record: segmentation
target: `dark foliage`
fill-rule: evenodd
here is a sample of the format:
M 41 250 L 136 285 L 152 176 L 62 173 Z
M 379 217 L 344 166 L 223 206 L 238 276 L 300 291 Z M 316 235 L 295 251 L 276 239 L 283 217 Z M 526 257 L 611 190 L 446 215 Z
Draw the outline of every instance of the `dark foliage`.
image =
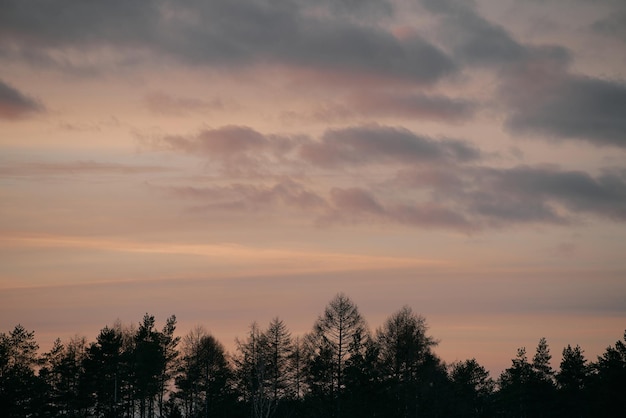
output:
M 263 330 L 254 322 L 246 338 L 237 342 L 237 352 L 231 357 L 219 341 L 200 326 L 181 339 L 175 336 L 176 318 L 171 316 L 159 332 L 154 316 L 146 314 L 138 326 L 123 327 L 120 323 L 104 327 L 92 343 L 79 336 L 65 342 L 57 340 L 49 352 L 39 355 L 34 333 L 19 325 L 8 333 L 0 333 L 0 417 L 138 417 L 142 418 L 241 417 L 261 418 L 280 417 L 396 417 L 513 418 L 623 416 L 623 395 L 626 391 L 626 334 L 593 362 L 587 361 L 580 346 L 564 348 L 558 370 L 553 370 L 548 342 L 542 337 L 530 361 L 525 348 L 520 348 L 510 367 L 495 381 L 474 358 L 446 366 L 433 351 L 438 342 L 427 334 L 426 320 L 406 306 L 395 313 L 372 335 L 356 305 L 345 294 L 339 294 L 330 302 L 310 333 L 302 337 L 292 337 L 284 321 L 276 318 Z

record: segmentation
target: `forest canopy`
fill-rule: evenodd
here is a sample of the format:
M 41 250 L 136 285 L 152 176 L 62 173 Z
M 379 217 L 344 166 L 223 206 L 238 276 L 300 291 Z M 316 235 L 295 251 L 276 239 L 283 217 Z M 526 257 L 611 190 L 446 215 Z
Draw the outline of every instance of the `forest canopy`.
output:
M 567 417 L 618 416 L 623 412 L 620 400 L 626 390 L 626 335 L 594 360 L 586 359 L 582 347 L 569 345 L 562 350 L 558 370 L 552 367 L 552 354 L 546 339 L 540 338 L 534 352 L 520 346 L 506 371 L 494 377 L 473 358 L 446 365 L 433 351 L 439 342 L 431 335 L 425 318 L 406 306 L 391 314 L 379 329 L 371 330 L 355 303 L 342 292 L 330 301 L 307 334 L 294 336 L 283 319 L 277 317 L 264 326 L 252 322 L 245 336 L 237 340 L 234 352 L 228 353 L 223 344 L 201 325 L 181 337 L 176 335 L 176 317 L 172 314 L 159 329 L 153 315 L 147 314 L 136 324 L 125 326 L 118 321 L 101 329 L 94 342 L 78 336 L 65 341 L 57 340 L 48 352 L 41 354 L 33 332 L 18 324 L 12 331 L 0 333 L 0 414 L 4 417 L 294 417 Z

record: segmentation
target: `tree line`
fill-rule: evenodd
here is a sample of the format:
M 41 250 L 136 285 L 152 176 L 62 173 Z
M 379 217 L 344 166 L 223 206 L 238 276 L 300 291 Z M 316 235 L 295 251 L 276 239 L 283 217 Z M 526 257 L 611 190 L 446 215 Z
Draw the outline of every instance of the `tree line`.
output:
M 175 335 L 176 317 L 168 317 L 162 329 L 157 328 L 154 316 L 146 314 L 137 326 L 124 326 L 119 322 L 103 328 L 92 343 L 79 336 L 64 342 L 57 338 L 51 350 L 39 356 L 34 333 L 19 325 L 8 333 L 0 333 L 0 417 L 242 417 L 259 418 L 282 417 L 508 417 L 585 417 L 622 416 L 624 412 L 623 396 L 626 392 L 626 334 L 594 361 L 589 361 L 579 346 L 563 348 L 559 370 L 552 369 L 550 349 L 546 340 L 541 338 L 531 358 L 524 348 L 519 348 L 510 366 L 496 380 L 474 359 L 445 364 L 433 351 L 438 341 L 429 335 L 426 320 L 406 306 L 394 313 L 374 333 L 369 329 L 356 304 L 344 294 L 338 294 L 329 303 L 306 335 L 293 337 L 283 319 L 275 318 L 264 328 L 253 322 L 244 338 L 236 340 L 236 351 L 230 355 L 217 339 L 199 325 L 182 338 Z

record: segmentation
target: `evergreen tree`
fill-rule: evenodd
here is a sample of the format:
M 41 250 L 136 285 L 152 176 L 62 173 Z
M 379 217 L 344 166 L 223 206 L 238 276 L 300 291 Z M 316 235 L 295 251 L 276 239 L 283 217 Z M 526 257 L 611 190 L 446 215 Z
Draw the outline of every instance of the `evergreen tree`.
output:
M 85 370 L 82 383 L 90 395 L 90 404 L 94 409 L 96 416 L 109 417 L 118 416 L 120 411 L 120 391 L 123 379 L 128 378 L 122 371 L 124 361 L 121 330 L 106 326 L 100 332 L 95 342 L 90 345 L 83 363 Z
M 162 344 L 164 336 L 155 329 L 155 317 L 146 313 L 140 325 L 135 336 L 135 345 L 132 355 L 135 395 L 139 402 L 139 412 L 140 418 L 152 418 L 155 413 L 155 401 L 161 392 L 163 376 L 167 368 L 166 348 Z
M 589 416 L 588 401 L 589 403 L 588 389 L 590 374 L 590 369 L 584 356 L 583 351 L 578 345 L 573 348 L 569 345 L 562 351 L 562 359 L 560 365 L 560 369 L 556 376 L 559 394 L 559 410 L 560 416 L 567 417 L 584 417 Z
M 0 409 L 5 417 L 19 417 L 35 415 L 42 410 L 44 403 L 45 386 L 35 373 L 35 369 L 39 364 L 37 353 L 39 347 L 34 336 L 34 331 L 28 331 L 19 323 L 8 335 L 4 333 L 0 333 Z
M 542 337 L 539 341 L 531 366 L 532 370 L 531 380 L 529 382 L 530 400 L 529 405 L 531 415 L 538 418 L 551 416 L 554 414 L 556 397 L 556 389 L 554 376 L 555 374 L 551 366 L 550 361 L 552 357 L 546 339 Z
M 56 340 L 51 350 L 43 355 L 44 362 L 39 372 L 39 376 L 44 380 L 47 386 L 46 406 L 46 412 L 53 416 L 65 416 L 72 417 L 85 415 L 89 403 L 84 385 L 85 379 L 84 363 L 87 353 L 87 343 L 85 337 L 75 337 L 66 344 L 62 343 L 60 339 Z
M 621 416 L 624 412 L 624 393 L 626 393 L 626 330 L 623 341 L 617 341 L 614 346 L 609 346 L 603 354 L 593 366 L 596 373 L 594 380 L 594 395 L 595 399 L 594 412 L 598 414 L 597 416 Z
M 511 417 L 524 418 L 529 417 L 529 384 L 532 379 L 532 367 L 527 358 L 526 349 L 523 347 L 518 349 L 516 358 L 512 359 L 512 366 L 504 371 L 500 376 L 498 384 L 499 388 L 498 397 L 500 410 L 505 417 Z
M 495 383 L 489 375 L 489 372 L 474 359 L 455 363 L 451 366 L 450 377 L 453 385 L 454 407 L 455 416 L 460 417 L 484 417 L 493 416 L 494 412 L 491 403 L 495 387 Z

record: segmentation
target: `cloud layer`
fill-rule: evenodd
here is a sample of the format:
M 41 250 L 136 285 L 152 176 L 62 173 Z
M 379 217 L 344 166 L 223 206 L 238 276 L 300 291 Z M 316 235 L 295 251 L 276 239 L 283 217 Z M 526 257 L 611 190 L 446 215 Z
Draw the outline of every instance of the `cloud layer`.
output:
M 192 137 L 166 136 L 155 143 L 156 149 L 185 153 L 207 160 L 221 169 L 223 174 L 213 179 L 220 185 L 207 187 L 179 186 L 169 189 L 177 196 L 208 203 L 197 205 L 207 211 L 221 210 L 269 213 L 280 207 L 294 210 L 319 225 L 381 222 L 427 228 L 443 228 L 468 233 L 486 229 L 533 224 L 567 225 L 580 222 L 588 216 L 620 222 L 626 221 L 626 178 L 623 170 L 606 170 L 603 174 L 595 176 L 584 171 L 563 169 L 556 165 L 520 165 L 507 168 L 493 168 L 488 165 L 495 158 L 463 140 L 435 139 L 419 135 L 407 129 L 380 125 L 361 125 L 325 131 L 319 138 L 278 135 L 265 135 L 249 127 L 230 126 L 204 131 Z M 341 186 L 326 183 L 323 177 L 347 175 Z M 241 173 L 240 167 L 246 167 L 247 175 L 241 180 L 233 180 L 232 173 Z M 358 176 L 375 166 L 377 175 Z
M 34 99 L 29 97 L 10 85 L 0 79 L 0 119 L 17 119 L 43 111 L 44 107 L 39 102 Z
M 553 159 L 525 161 L 521 152 L 513 164 L 502 157 L 502 149 L 511 148 L 514 140 L 534 138 L 551 147 L 566 142 L 623 150 L 626 146 L 626 85 L 623 80 L 582 73 L 575 64 L 579 51 L 553 37 L 544 42 L 522 38 L 521 31 L 490 18 L 478 2 L 422 0 L 418 2 L 325 0 L 314 4 L 300 0 L 134 1 L 87 2 L 72 0 L 59 5 L 51 1 L 7 0 L 0 14 L 0 61 L 31 67 L 35 64 L 52 73 L 60 69 L 88 74 L 96 80 L 123 70 L 138 74 L 154 65 L 172 71 L 200 72 L 208 85 L 223 80 L 240 85 L 226 103 L 244 101 L 245 115 L 235 123 L 221 122 L 221 115 L 237 121 L 237 113 L 224 104 L 222 92 L 201 93 L 148 82 L 137 103 L 154 115 L 193 119 L 178 131 L 201 128 L 192 134 L 178 134 L 170 126 L 144 136 L 152 138 L 150 150 L 183 155 L 201 162 L 204 180 L 176 178 L 149 184 L 190 201 L 196 210 L 244 212 L 282 210 L 303 213 L 306 220 L 318 225 L 378 222 L 468 232 L 519 225 L 572 225 L 590 217 L 622 223 L 625 219 L 624 169 L 603 163 L 583 169 L 555 163 Z M 41 104 L 0 80 L 0 117 L 15 118 L 43 110 Z M 620 34 L 620 12 L 611 17 L 592 17 L 587 20 L 587 36 Z M 76 167 L 77 172 L 124 171 L 124 166 L 92 161 Z M 29 169 L 54 174 L 59 166 L 40 164 Z M 14 174 L 25 166 L 5 168 Z

